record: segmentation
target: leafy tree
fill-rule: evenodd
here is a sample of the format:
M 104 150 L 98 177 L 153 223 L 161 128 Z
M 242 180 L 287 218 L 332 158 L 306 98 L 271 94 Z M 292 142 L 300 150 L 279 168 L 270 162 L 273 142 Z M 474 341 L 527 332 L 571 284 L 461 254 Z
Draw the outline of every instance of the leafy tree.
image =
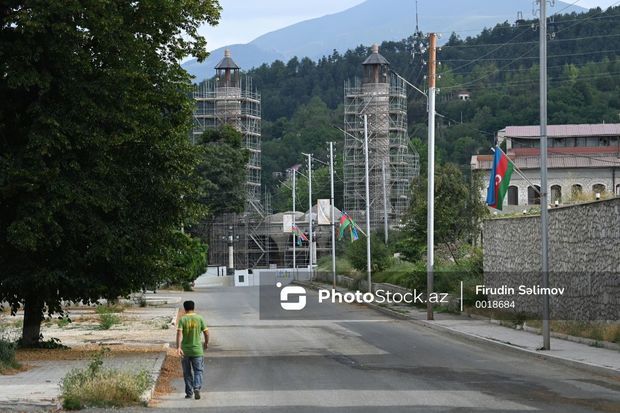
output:
M 375 272 L 381 271 L 387 268 L 390 264 L 390 252 L 388 248 L 385 244 L 382 235 L 375 234 L 371 234 L 371 263 L 372 271 Z M 350 243 L 346 248 L 346 255 L 354 268 L 360 271 L 367 271 L 367 250 L 366 237 L 360 234 L 360 238 L 357 240 Z
M 89 303 L 102 297 L 112 299 L 164 279 L 176 265 L 168 260 L 170 249 L 178 245 L 178 229 L 203 215 L 195 172 L 200 160 L 199 151 L 188 142 L 192 103 L 189 98 L 190 78 L 178 63 L 186 54 L 206 58 L 205 39 L 196 32 L 204 21 L 214 25 L 220 16 L 217 0 L 184 0 L 165 2 L 111 0 L 95 2 L 75 1 L 51 2 L 10 0 L 0 6 L 0 173 L 0 302 L 8 302 L 13 312 L 24 306 L 23 344 L 32 345 L 38 341 L 43 314 L 60 311 L 63 300 Z
M 204 273 L 207 265 L 207 246 L 197 238 L 193 238 L 189 235 L 179 231 L 175 233 L 174 243 L 167 250 L 167 261 L 171 263 L 170 267 L 170 271 L 166 279 L 167 284 L 181 284 L 185 290 L 190 290 L 191 283 L 199 276 Z
M 435 185 L 435 228 L 434 237 L 436 243 L 443 245 L 449 250 L 454 260 L 458 261 L 457 252 L 458 244 L 469 239 L 474 233 L 487 210 L 480 197 L 479 184 L 474 178 L 472 183 L 466 182 L 458 166 L 454 164 L 447 163 L 436 168 Z M 413 261 L 418 260 L 425 250 L 426 244 L 427 208 L 427 182 L 426 177 L 422 176 L 415 180 L 412 186 L 412 203 L 405 217 L 407 240 L 402 243 L 404 255 Z
M 330 199 L 330 179 L 328 166 L 323 166 L 314 170 L 312 174 L 313 201 L 316 203 L 316 199 Z M 276 192 L 273 202 L 274 208 L 280 211 L 288 211 L 292 210 L 292 181 L 286 181 L 281 183 Z M 307 176 L 298 174 L 296 178 L 296 209 L 299 211 L 306 211 L 309 205 L 308 198 L 308 181 Z M 343 188 L 341 180 L 335 177 L 334 203 L 337 208 L 342 209 L 343 201 Z M 336 163 L 334 167 L 336 171 L 340 163 Z
M 246 167 L 249 157 L 249 151 L 243 148 L 242 134 L 228 124 L 218 129 L 211 129 L 204 132 L 199 143 L 203 153 L 203 159 L 198 169 L 198 173 L 203 179 L 203 196 L 202 201 L 208 208 L 209 214 L 214 215 L 232 212 L 240 213 L 244 210 L 246 195 L 245 187 L 246 177 Z

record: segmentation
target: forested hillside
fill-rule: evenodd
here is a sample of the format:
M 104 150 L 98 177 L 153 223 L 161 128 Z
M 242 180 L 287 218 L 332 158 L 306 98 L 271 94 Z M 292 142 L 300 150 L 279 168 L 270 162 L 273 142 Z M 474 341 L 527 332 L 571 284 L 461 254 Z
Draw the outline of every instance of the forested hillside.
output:
M 439 81 L 437 142 L 440 160 L 467 165 L 472 154 L 489 149 L 496 131 L 507 125 L 537 124 L 538 120 L 538 42 L 537 20 L 502 24 L 478 34 L 454 33 L 438 52 L 441 77 Z M 302 159 L 301 151 L 310 152 L 326 160 L 327 141 L 343 142 L 342 133 L 334 126 L 342 126 L 343 85 L 345 80 L 360 75 L 361 63 L 370 52 L 367 44 L 341 54 L 336 52 L 316 62 L 306 58 L 264 65 L 249 72 L 263 97 L 263 163 L 264 181 L 272 192 L 276 192 L 278 182 L 271 173 L 285 170 Z M 549 90 L 549 123 L 618 122 L 620 110 L 620 6 L 606 10 L 595 9 L 583 14 L 555 15 L 549 21 L 550 40 L 548 44 Z M 395 71 L 420 88 L 425 89 L 423 55 L 412 54 L 417 37 L 413 36 L 400 42 L 383 42 L 380 49 Z M 409 126 L 411 138 L 421 138 L 414 143 L 420 147 L 426 139 L 426 99 L 411 89 L 409 96 Z M 459 91 L 468 91 L 471 95 L 471 101 L 460 101 L 455 97 Z

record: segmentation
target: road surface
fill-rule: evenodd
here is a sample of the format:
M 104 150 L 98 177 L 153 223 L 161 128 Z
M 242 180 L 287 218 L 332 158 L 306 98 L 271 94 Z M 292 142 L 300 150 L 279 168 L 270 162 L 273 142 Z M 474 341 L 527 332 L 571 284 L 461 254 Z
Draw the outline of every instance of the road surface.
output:
M 620 378 L 600 375 L 563 366 L 489 345 L 473 343 L 405 321 L 393 319 L 359 305 L 325 304 L 319 310 L 325 318 L 338 318 L 340 321 L 259 321 L 258 289 L 252 288 L 210 288 L 187 294 L 183 298 L 195 300 L 197 311 L 206 317 L 212 339 L 206 359 L 206 383 L 201 400 L 184 400 L 182 380 L 175 382 L 176 391 L 157 401 L 156 411 L 171 412 L 180 410 L 223 413 L 242 412 L 348 413 L 443 412 L 620 412 Z

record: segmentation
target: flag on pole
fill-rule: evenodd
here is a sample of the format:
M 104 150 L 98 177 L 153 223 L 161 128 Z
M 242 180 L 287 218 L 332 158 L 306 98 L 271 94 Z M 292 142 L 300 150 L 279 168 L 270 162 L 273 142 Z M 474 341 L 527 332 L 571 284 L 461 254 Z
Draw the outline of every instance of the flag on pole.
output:
M 504 152 L 497 145 L 495 148 L 494 158 L 489 180 L 489 184 L 486 201 L 487 205 L 501 211 L 504 198 L 508 190 L 511 177 L 513 170 L 513 165 Z
M 302 241 L 308 241 L 308 237 L 295 225 L 292 225 L 292 230 L 293 234 L 297 237 L 297 245 L 301 246 Z
M 346 229 L 349 228 L 351 238 L 351 242 L 356 240 L 359 239 L 358 231 L 357 230 L 358 226 L 353 219 L 343 212 L 339 224 L 339 240 L 342 240 L 345 234 Z

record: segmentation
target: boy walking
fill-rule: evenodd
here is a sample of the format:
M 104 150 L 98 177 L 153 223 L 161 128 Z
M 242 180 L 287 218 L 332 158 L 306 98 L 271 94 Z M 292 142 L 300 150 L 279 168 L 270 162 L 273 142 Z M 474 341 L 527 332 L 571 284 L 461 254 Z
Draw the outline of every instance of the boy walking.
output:
M 200 392 L 202 385 L 204 362 L 204 352 L 207 348 L 209 339 L 208 329 L 203 318 L 194 312 L 196 304 L 192 301 L 185 301 L 183 304 L 185 314 L 178 323 L 176 340 L 177 354 L 182 357 L 182 364 L 185 386 L 185 398 L 189 400 L 193 395 L 195 399 L 200 399 Z M 201 335 L 204 335 L 204 345 L 202 342 Z

